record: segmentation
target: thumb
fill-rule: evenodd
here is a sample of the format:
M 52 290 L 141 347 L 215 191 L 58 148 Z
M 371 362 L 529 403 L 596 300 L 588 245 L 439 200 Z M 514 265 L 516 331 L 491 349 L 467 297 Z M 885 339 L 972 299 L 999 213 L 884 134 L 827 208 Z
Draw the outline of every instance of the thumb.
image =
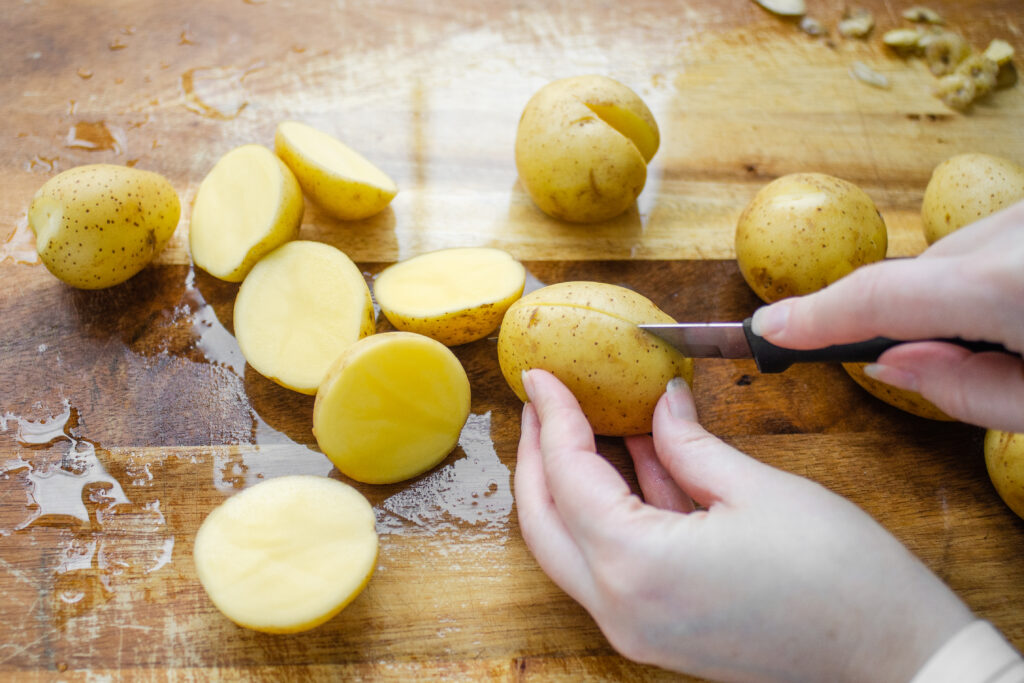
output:
M 1024 432 L 1024 362 L 1018 357 L 1004 353 L 973 353 L 958 346 L 937 342 L 905 343 L 888 350 L 866 371 L 874 378 L 901 389 L 918 392 L 950 416 L 968 423 L 1011 432 Z
M 704 429 L 698 422 L 692 394 L 686 382 L 680 378 L 674 378 L 669 383 L 655 410 L 653 421 L 653 436 L 656 453 L 665 468 L 679 487 L 699 505 L 708 508 L 717 503 L 733 504 L 763 493 L 766 484 L 774 481 L 781 472 L 752 458 L 728 445 Z

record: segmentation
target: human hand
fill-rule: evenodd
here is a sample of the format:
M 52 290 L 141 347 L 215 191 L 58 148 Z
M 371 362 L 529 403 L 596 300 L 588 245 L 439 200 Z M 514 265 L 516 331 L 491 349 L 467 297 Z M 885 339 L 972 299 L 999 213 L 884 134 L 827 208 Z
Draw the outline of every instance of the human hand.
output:
M 1018 353 L 1024 352 L 1024 201 L 944 237 L 915 259 L 890 260 L 865 266 L 817 293 L 781 301 L 756 311 L 752 329 L 777 345 L 792 348 L 814 348 L 884 336 L 899 339 L 925 339 L 950 337 L 997 342 Z M 951 344 L 934 342 L 904 343 L 887 351 L 867 370 L 868 375 L 899 388 L 917 391 L 947 414 L 965 422 L 1013 432 L 1024 432 L 1024 360 L 1005 353 L 975 353 Z
M 691 393 L 683 380 L 673 380 L 655 410 L 652 435 L 626 439 L 646 504 L 633 494 L 614 467 L 596 452 L 593 434 L 573 395 L 551 374 L 534 369 L 523 376 L 530 402 L 525 406 L 515 479 L 515 490 L 520 527 L 529 548 L 546 574 L 591 614 L 614 648 L 631 659 L 713 679 L 743 681 L 792 680 L 908 681 L 931 654 L 973 618 L 964 604 L 901 544 L 855 505 L 806 479 L 771 468 L 721 442 L 698 426 Z

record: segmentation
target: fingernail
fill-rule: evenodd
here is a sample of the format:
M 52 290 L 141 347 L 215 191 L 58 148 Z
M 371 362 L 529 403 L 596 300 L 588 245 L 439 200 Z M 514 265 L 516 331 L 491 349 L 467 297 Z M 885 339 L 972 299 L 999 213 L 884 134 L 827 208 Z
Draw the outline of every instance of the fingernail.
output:
M 669 381 L 666 387 L 666 397 L 670 414 L 676 418 L 689 418 L 690 414 L 689 402 L 687 395 L 689 388 L 686 380 L 681 377 L 676 376 Z
M 759 336 L 766 337 L 774 336 L 783 331 L 788 321 L 789 313 L 789 305 L 781 302 L 768 306 L 762 307 L 755 311 L 752 318 L 751 327 L 752 331 Z
M 523 369 L 521 372 L 521 381 L 525 391 L 528 397 L 532 397 L 533 389 L 534 391 L 533 381 L 529 374 L 527 369 Z
M 917 375 L 895 367 L 874 363 L 864 366 L 863 371 L 868 377 L 897 388 L 909 391 L 919 392 L 919 379 Z

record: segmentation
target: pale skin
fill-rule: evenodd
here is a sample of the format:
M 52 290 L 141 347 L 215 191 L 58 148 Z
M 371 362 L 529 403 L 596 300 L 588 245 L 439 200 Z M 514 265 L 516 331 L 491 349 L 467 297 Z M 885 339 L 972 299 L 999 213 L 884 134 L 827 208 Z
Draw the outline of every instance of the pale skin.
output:
M 515 485 L 520 526 L 527 544 L 549 577 L 587 610 L 615 648 L 628 658 L 720 681 L 847 680 L 906 681 L 953 635 L 976 618 L 961 600 L 890 534 L 855 505 L 809 480 L 769 467 L 723 443 L 699 426 L 690 390 L 682 379 L 670 382 L 655 410 L 652 435 L 626 438 L 643 498 L 633 494 L 617 470 L 596 452 L 593 434 L 573 395 L 551 374 L 535 369 L 523 374 L 529 400 L 524 409 Z M 778 303 L 759 312 L 761 331 L 774 343 L 799 348 L 854 341 L 881 335 L 904 339 L 951 335 L 999 342 L 1016 351 L 1024 347 L 1024 207 L 1022 203 L 942 239 L 920 257 L 870 266 L 814 295 Z M 1007 354 L 971 354 L 945 344 L 919 343 L 898 346 L 881 356 L 874 376 L 901 386 L 911 385 L 949 414 L 974 424 L 1024 432 L 1024 362 Z M 784 324 L 772 327 L 775 311 L 785 311 Z

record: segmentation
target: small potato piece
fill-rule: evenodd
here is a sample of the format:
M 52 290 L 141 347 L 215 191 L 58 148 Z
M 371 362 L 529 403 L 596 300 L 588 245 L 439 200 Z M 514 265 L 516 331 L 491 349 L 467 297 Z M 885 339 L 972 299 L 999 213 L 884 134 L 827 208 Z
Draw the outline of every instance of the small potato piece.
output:
M 177 194 L 167 179 L 156 173 L 118 165 L 94 164 L 71 168 L 49 179 L 35 194 L 28 210 L 28 223 L 36 238 L 36 248 L 41 260 L 50 272 L 65 283 L 81 289 L 101 289 L 122 283 L 141 271 L 165 245 L 175 230 L 180 216 L 180 204 Z
M 922 223 L 926 240 L 930 245 L 954 231 L 1011 205 L 1024 198 L 1024 167 L 1008 159 L 980 153 L 956 155 L 939 164 L 934 170 L 925 190 L 921 210 Z
M 1024 519 L 1024 434 L 1006 432 L 997 430 L 988 430 L 984 440 L 984 452 L 987 471 L 998 494 L 1010 509 L 1020 517 Z
M 847 11 L 839 22 L 837 27 L 840 34 L 849 38 L 864 38 L 871 32 L 874 27 L 874 19 L 873 15 L 870 11 L 863 8 L 854 8 Z
M 298 240 L 283 245 L 259 261 L 239 288 L 234 308 L 234 331 L 241 350 L 247 361 L 257 372 L 289 389 L 311 395 L 316 393 L 330 366 L 347 347 L 375 331 L 374 311 L 368 286 L 359 269 L 344 253 L 332 246 L 318 242 Z
M 198 578 L 215 606 L 227 617 L 242 627 L 270 633 L 292 633 L 311 629 L 333 618 L 365 588 L 374 572 L 378 550 L 374 511 L 364 496 L 347 484 L 324 477 L 294 474 L 263 481 L 228 499 L 208 515 L 195 535 L 194 560 Z
M 500 367 L 508 384 L 522 401 L 528 400 L 520 377 L 524 370 L 538 368 L 552 372 L 573 392 L 596 434 L 611 436 L 650 433 L 654 408 L 669 380 L 679 375 L 692 383 L 693 362 L 661 340 L 637 327 L 641 323 L 671 323 L 675 321 L 644 296 L 623 287 L 595 282 L 565 282 L 538 289 L 521 298 L 509 308 L 501 325 L 497 348 Z
M 275 136 L 275 151 L 293 172 L 305 193 L 318 205 L 334 217 L 344 220 L 361 220 L 377 214 L 386 208 L 399 191 L 396 184 L 384 173 L 360 154 L 331 135 L 299 122 L 287 121 L 278 125 Z
M 204 179 L 198 190 L 192 212 L 190 230 L 190 247 L 195 264 L 214 277 L 231 282 L 240 282 L 261 257 L 298 235 L 304 208 L 301 188 L 289 168 L 269 150 L 259 145 L 251 144 L 236 148 L 223 156 Z
M 876 398 L 892 406 L 919 417 L 940 421 L 956 421 L 918 393 L 901 389 L 867 376 L 863 370 L 866 363 L 843 363 L 842 366 L 849 376 L 861 387 Z
M 394 483 L 415 477 L 439 464 L 455 447 L 470 411 L 470 385 L 465 370 L 456 356 L 441 343 L 424 336 L 406 332 L 389 332 L 368 337 L 349 347 L 335 362 L 317 394 L 313 415 L 313 432 L 321 449 L 343 474 L 358 481 L 371 484 Z
M 373 288 L 376 300 L 385 316 L 397 329 L 426 335 L 448 346 L 453 346 L 481 339 L 497 329 L 505 312 L 512 303 L 521 296 L 525 285 L 526 269 L 507 252 L 492 248 L 451 248 L 420 255 L 390 266 L 377 276 Z
M 653 115 L 639 96 L 625 85 L 604 76 L 587 75 L 557 80 L 543 87 L 529 100 L 520 119 L 515 144 L 515 159 L 521 181 L 536 205 L 549 216 L 567 221 L 587 223 L 608 220 L 623 213 L 635 202 L 646 182 L 647 164 L 659 147 L 659 131 Z
M 820 173 L 802 173 L 783 176 L 762 187 L 738 219 L 735 238 L 736 256 L 743 277 L 758 296 L 768 303 L 784 298 L 812 293 L 837 280 L 862 265 L 884 259 L 887 247 L 887 232 L 882 218 L 870 197 L 853 183 Z
M 775 14 L 788 17 L 805 15 L 806 9 L 806 5 L 805 0 L 753 0 L 759 5 L 765 9 Z

